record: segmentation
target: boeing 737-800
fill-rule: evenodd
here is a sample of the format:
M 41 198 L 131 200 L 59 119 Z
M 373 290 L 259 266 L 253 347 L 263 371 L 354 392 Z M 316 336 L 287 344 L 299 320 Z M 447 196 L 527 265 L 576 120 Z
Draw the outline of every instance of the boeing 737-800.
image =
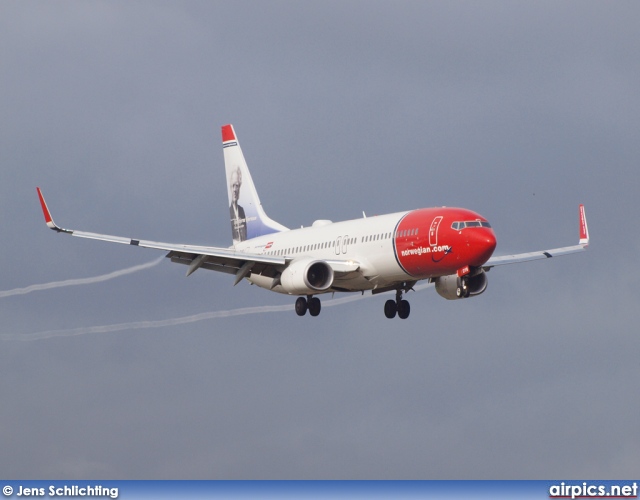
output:
M 583 251 L 588 246 L 589 236 L 584 206 L 579 206 L 579 245 L 519 254 L 494 257 L 496 238 L 493 228 L 483 216 L 468 209 L 447 207 L 425 208 L 372 217 L 340 222 L 317 220 L 309 228 L 289 229 L 268 217 L 263 208 L 232 125 L 223 125 L 222 140 L 229 199 L 230 220 L 233 245 L 227 248 L 164 243 L 64 229 L 55 224 L 40 189 L 37 190 L 47 226 L 58 232 L 79 237 L 119 243 L 165 251 L 172 262 L 188 265 L 187 276 L 201 268 L 235 275 L 234 285 L 245 279 L 251 283 L 271 291 L 297 296 L 295 311 L 299 316 L 320 314 L 321 304 L 318 295 L 336 292 L 370 292 L 374 294 L 395 291 L 395 299 L 386 300 L 384 311 L 386 317 L 407 319 L 410 312 L 409 302 L 402 297 L 421 279 L 434 283 L 438 294 L 447 299 L 460 299 L 479 295 L 487 289 L 487 271 L 496 266 L 548 258 Z

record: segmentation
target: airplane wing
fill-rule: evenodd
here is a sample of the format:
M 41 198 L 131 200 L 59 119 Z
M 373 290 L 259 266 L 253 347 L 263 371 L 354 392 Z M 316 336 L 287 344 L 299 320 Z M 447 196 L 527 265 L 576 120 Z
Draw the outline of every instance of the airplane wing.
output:
M 108 235 L 62 228 L 54 222 L 40 188 L 37 190 L 46 223 L 49 228 L 56 231 L 78 237 L 167 251 L 167 256 L 172 262 L 188 265 L 187 277 L 200 268 L 236 275 L 234 286 L 251 273 L 262 274 L 276 279 L 290 262 L 292 258 L 256 254 L 236 251 L 230 248 L 212 247 L 160 242 Z M 352 278 L 354 272 L 358 271 L 359 264 L 352 261 L 331 260 L 326 262 L 333 268 L 337 281 Z
M 251 272 L 259 273 L 266 270 L 274 274 L 281 271 L 287 264 L 287 260 L 283 257 L 260 255 L 244 252 L 240 252 L 227 248 L 189 245 L 159 242 L 107 235 L 61 228 L 53 220 L 40 188 L 37 189 L 46 224 L 50 228 L 56 231 L 78 237 L 105 241 L 160 250 L 170 252 L 166 255 L 173 262 L 189 265 L 188 276 L 200 268 L 208 269 L 237 275 L 235 285 Z
M 578 245 L 518 254 L 509 255 L 492 257 L 482 266 L 486 271 L 495 266 L 518 263 L 549 258 L 566 255 L 586 250 L 589 243 L 589 235 L 584 205 L 579 205 L 579 225 L 580 239 Z

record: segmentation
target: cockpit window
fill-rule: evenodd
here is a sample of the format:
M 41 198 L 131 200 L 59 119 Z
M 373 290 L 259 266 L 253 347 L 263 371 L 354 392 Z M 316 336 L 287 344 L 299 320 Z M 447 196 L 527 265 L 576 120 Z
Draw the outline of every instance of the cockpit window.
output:
M 461 221 L 453 222 L 451 227 L 455 230 L 461 230 L 467 227 L 482 227 L 491 228 L 490 222 L 476 220 L 474 221 Z

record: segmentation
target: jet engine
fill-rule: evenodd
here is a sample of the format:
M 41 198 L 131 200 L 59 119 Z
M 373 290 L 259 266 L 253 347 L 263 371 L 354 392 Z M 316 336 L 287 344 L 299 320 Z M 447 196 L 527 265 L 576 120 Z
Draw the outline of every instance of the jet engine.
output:
M 464 295 L 459 296 L 458 289 L 460 285 L 458 275 L 449 275 L 435 279 L 435 287 L 438 294 L 443 297 L 449 300 L 464 298 Z M 477 273 L 466 277 L 467 279 L 467 285 L 469 292 L 468 297 L 479 295 L 485 291 L 487 287 L 488 281 L 485 271 L 481 268 Z
M 332 286 L 334 276 L 333 269 L 325 262 L 321 260 L 316 260 L 309 257 L 294 260 L 282 273 L 280 279 L 280 284 L 287 293 L 295 295 L 308 295 L 325 291 Z

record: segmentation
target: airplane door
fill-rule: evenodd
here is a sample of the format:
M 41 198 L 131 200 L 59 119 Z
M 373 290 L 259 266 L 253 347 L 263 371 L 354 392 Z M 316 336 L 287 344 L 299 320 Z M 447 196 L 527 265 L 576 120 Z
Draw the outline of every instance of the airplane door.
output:
M 438 240 L 437 235 L 438 237 L 438 232 L 439 226 L 444 216 L 438 216 L 433 219 L 429 231 L 429 242 L 430 246 L 437 246 Z

